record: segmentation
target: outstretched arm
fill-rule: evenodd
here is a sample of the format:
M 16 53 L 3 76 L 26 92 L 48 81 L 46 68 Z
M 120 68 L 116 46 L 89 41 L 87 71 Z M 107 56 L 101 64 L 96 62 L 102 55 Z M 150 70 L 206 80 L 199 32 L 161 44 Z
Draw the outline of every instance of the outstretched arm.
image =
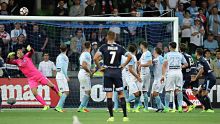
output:
M 26 49 L 27 49 L 28 52 L 24 55 L 26 56 L 30 58 L 31 58 L 34 52 L 34 50 L 29 44 Z

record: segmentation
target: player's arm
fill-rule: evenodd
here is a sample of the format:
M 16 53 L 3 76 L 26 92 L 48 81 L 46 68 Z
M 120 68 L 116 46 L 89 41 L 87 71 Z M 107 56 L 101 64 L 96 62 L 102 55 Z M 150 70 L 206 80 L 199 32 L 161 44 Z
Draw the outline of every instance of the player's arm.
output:
M 123 68 L 127 65 L 129 65 L 127 64 L 131 61 L 132 57 L 130 53 L 126 53 L 127 61 L 126 59 L 125 64 L 124 62 L 121 66 L 121 68 Z
M 34 50 L 29 44 L 26 49 L 27 49 L 28 52 L 24 55 L 26 56 L 30 58 L 31 58 L 34 52 Z
M 166 70 L 168 65 L 168 61 L 164 61 L 162 68 L 162 74 L 161 83 L 163 83 L 165 78 Z
M 203 66 L 200 65 L 198 70 L 199 70 L 197 74 L 194 78 L 191 79 L 191 82 L 193 82 L 197 80 L 198 80 L 199 77 L 203 74 L 204 70 Z
M 149 60 L 147 62 L 139 65 L 139 69 L 141 67 L 148 67 L 152 65 L 153 64 L 152 59 L 152 55 L 148 53 L 145 57 L 147 57 L 144 59 Z
M 133 69 L 133 65 L 128 65 L 128 69 L 131 74 L 140 82 L 141 82 L 141 78 L 139 77 L 137 73 L 135 73 L 135 71 Z
M 189 65 L 184 56 L 182 54 L 182 60 L 181 60 L 183 64 L 182 63 L 182 68 L 187 68 Z
M 92 73 L 88 67 L 88 66 L 87 62 L 83 61 L 81 67 L 82 65 L 82 67 L 87 73 L 92 74 Z
M 96 65 L 98 69 L 101 69 L 101 67 L 99 63 L 99 59 L 101 56 L 102 55 L 101 52 L 97 51 L 95 55 L 94 54 L 94 58 L 93 58 Z

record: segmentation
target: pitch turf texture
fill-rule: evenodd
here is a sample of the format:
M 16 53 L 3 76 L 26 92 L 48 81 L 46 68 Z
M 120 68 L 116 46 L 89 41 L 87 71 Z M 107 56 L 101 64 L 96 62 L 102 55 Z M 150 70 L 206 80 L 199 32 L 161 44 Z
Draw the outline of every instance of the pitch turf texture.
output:
M 105 109 L 99 110 L 93 110 L 89 113 L 77 113 L 75 109 L 69 109 L 64 113 L 59 113 L 51 109 L 52 110 L 45 111 L 41 111 L 38 109 L 31 109 L 33 110 L 27 109 L 17 109 L 11 110 L 7 109 L 2 112 L 0 112 L 0 124 L 72 124 L 72 118 L 74 114 L 78 117 L 82 124 L 104 124 L 108 123 L 106 121 L 108 117 L 108 113 Z M 128 113 L 129 118 L 131 122 L 125 122 L 123 123 L 130 124 L 220 124 L 220 109 L 216 109 L 214 113 L 203 113 L 199 112 L 202 110 L 198 109 L 190 113 L 157 113 L 153 112 L 147 113 L 139 112 L 141 113 Z M 115 117 L 115 122 L 111 122 L 111 123 L 118 124 L 122 124 L 122 113 L 114 113 Z

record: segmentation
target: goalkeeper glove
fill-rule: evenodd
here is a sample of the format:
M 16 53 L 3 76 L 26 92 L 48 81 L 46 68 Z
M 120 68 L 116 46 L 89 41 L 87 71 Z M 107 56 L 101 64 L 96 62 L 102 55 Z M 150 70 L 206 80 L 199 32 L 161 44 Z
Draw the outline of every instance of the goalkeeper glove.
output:
M 7 57 L 8 58 L 12 58 L 10 57 L 15 55 L 15 52 L 10 52 Z
M 30 45 L 28 45 L 26 49 L 28 50 L 26 51 L 31 51 L 31 49 L 32 49 Z

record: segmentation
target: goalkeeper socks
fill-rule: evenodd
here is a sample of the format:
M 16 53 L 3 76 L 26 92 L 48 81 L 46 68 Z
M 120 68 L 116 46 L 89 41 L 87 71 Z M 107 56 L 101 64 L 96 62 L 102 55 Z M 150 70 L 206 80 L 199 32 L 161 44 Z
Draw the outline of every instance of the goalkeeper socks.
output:
M 131 94 L 128 98 L 126 102 L 129 103 L 136 98 L 134 94 Z
M 189 101 L 188 95 L 187 95 L 185 91 L 183 91 L 183 100 L 187 105 L 188 106 L 193 105 L 193 103 Z
M 145 109 L 149 110 L 148 109 L 148 95 L 146 91 L 143 95 L 144 97 L 144 103 Z
M 127 117 L 126 102 L 124 97 L 122 97 L 121 99 L 120 97 L 121 105 L 123 112 L 124 117 Z
M 170 92 L 166 92 L 165 95 L 165 100 L 164 98 L 165 102 L 165 108 L 169 108 L 170 96 Z
M 52 90 L 54 90 L 58 95 L 59 91 L 59 90 L 57 86 L 55 84 L 52 88 Z
M 119 105 L 118 100 L 118 92 L 114 91 L 113 93 L 114 97 L 114 110 L 117 110 Z
M 110 117 L 113 117 L 113 103 L 112 98 L 107 98 L 107 106 L 109 111 Z
M 176 92 L 177 97 L 178 107 L 182 107 L 183 98 L 183 94 L 182 91 L 177 91 L 179 92 Z
M 157 106 L 158 109 L 162 109 L 161 103 L 161 99 L 160 96 L 156 96 L 155 99 Z
M 38 95 L 34 97 L 44 106 L 46 106 L 46 103 L 41 96 Z
M 212 109 L 212 107 L 210 99 L 207 95 L 205 96 L 203 96 L 204 101 L 206 105 L 205 106 L 206 109 L 204 110 L 211 109 Z
M 85 94 L 83 97 L 83 98 L 79 107 L 80 109 L 84 107 L 87 107 L 87 104 L 89 100 L 89 95 Z
M 59 101 L 57 105 L 59 107 L 63 108 L 65 101 L 67 97 L 68 96 L 64 93 L 63 93 L 59 100 Z

